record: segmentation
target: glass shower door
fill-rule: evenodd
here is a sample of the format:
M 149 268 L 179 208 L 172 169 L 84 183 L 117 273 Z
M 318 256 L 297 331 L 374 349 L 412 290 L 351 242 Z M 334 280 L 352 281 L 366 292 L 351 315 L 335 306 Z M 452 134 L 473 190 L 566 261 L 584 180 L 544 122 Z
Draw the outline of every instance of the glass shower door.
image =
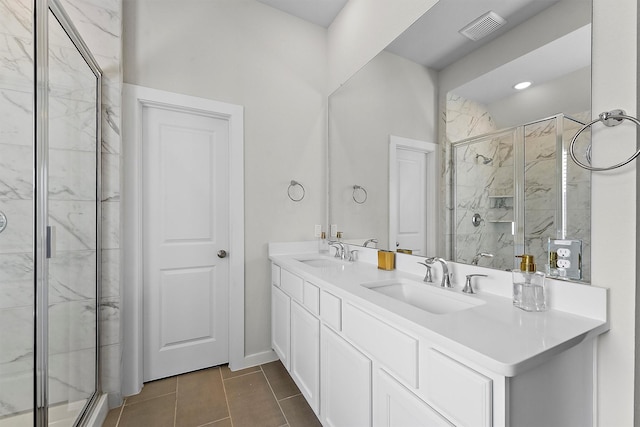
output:
M 0 2 L 0 123 L 0 236 L 0 426 L 32 425 L 34 405 L 34 342 L 33 338 L 34 322 L 34 180 L 33 176 L 34 150 L 33 115 L 34 79 L 33 62 L 30 54 L 33 48 L 33 25 L 31 21 L 33 6 L 31 1 L 17 0 L 9 2 Z
M 49 425 L 72 425 L 97 390 L 97 342 L 99 249 L 99 148 L 97 112 L 99 79 L 50 10 L 49 14 L 48 71 L 48 181 L 47 198 L 50 250 L 48 266 L 48 375 Z

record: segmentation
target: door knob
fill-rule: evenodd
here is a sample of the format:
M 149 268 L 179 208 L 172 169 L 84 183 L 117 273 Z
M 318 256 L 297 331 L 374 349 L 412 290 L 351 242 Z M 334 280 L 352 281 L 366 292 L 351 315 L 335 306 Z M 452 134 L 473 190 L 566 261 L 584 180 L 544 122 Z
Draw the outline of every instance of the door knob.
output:
M 220 250 L 217 252 L 217 256 L 220 258 L 226 258 L 227 256 L 227 252 L 224 250 Z

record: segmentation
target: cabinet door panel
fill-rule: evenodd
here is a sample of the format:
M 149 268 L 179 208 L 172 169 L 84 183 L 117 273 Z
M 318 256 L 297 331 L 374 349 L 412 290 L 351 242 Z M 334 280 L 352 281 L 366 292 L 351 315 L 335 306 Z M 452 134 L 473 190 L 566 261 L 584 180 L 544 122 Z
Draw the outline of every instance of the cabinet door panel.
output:
M 290 340 L 290 298 L 278 288 L 272 285 L 272 348 L 278 355 L 284 366 L 289 370 Z
M 404 426 L 411 427 L 450 427 L 452 425 L 432 408 L 413 394 L 389 375 L 384 370 L 380 369 L 377 375 L 375 385 L 375 402 L 374 427 L 400 427 Z
M 367 427 L 371 425 L 371 361 L 354 347 L 327 327 L 323 325 L 321 337 L 322 360 L 321 385 L 321 408 L 322 422 L 324 426 L 339 427 Z
M 319 414 L 320 348 L 320 321 L 296 302 L 292 302 L 291 307 L 291 375 L 309 404 L 316 414 Z
M 424 384 L 426 395 L 426 400 L 457 425 L 469 426 L 488 427 L 492 425 L 492 380 L 464 365 L 433 349 L 427 350 L 425 365 L 425 381 L 421 381 L 421 390 Z

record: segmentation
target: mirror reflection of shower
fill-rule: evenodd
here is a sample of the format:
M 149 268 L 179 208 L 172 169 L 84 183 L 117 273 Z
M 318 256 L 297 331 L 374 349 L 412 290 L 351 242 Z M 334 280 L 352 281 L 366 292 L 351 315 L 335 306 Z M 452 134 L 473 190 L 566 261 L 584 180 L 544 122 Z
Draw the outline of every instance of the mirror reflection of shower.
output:
M 482 158 L 482 164 L 487 165 L 493 162 L 493 158 L 488 157 L 481 154 L 476 154 L 476 159 L 481 158 Z

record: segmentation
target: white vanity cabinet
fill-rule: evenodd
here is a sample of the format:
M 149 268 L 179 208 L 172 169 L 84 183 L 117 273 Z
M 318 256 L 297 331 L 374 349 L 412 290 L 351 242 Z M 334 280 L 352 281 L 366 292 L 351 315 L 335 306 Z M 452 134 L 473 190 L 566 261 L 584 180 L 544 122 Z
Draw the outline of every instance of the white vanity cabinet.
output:
M 289 372 L 309 404 L 316 414 L 320 415 L 320 319 L 317 317 L 319 313 L 319 288 L 296 275 L 273 264 L 272 269 L 272 347 L 285 367 Z
M 328 284 L 329 280 L 318 279 L 308 271 L 298 275 L 273 263 L 272 271 L 272 346 L 324 426 L 341 427 L 456 426 L 491 427 L 524 426 L 592 426 L 594 360 L 593 355 L 594 339 L 581 339 L 571 347 L 511 377 L 489 369 L 473 357 L 465 356 L 439 336 L 350 293 L 343 288 Z

